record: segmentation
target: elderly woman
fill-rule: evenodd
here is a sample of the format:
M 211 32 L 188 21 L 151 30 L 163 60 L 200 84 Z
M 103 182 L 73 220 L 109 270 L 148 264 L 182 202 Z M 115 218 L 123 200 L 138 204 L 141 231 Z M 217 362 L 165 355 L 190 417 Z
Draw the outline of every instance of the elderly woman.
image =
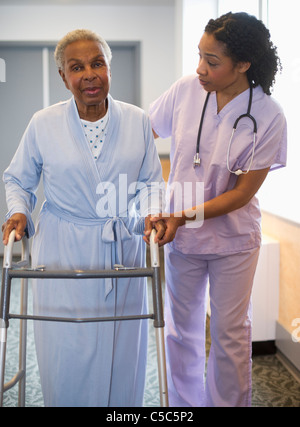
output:
M 55 57 L 59 72 L 66 86 L 73 94 L 72 98 L 36 113 L 27 128 L 12 162 L 4 174 L 8 208 L 7 220 L 3 227 L 3 243 L 7 244 L 9 233 L 15 228 L 17 241 L 27 231 L 33 237 L 32 252 L 33 267 L 43 264 L 48 269 L 111 269 L 115 263 L 139 267 L 145 265 L 145 244 L 141 236 L 133 233 L 141 220 L 149 227 L 148 215 L 161 211 L 160 185 L 162 181 L 160 162 L 154 145 L 151 127 L 145 113 L 137 107 L 116 101 L 109 94 L 111 75 L 110 68 L 111 50 L 102 38 L 88 30 L 76 30 L 66 35 L 57 45 Z M 78 324 L 47 322 L 35 322 L 35 339 L 45 406 L 142 406 L 145 377 L 147 345 L 147 321 L 135 320 L 126 322 L 113 322 Z M 144 314 L 147 308 L 146 279 L 119 279 L 117 284 L 112 279 L 94 280 L 49 280 L 34 282 L 34 314 L 65 317 L 92 317 L 137 314 Z M 43 172 L 45 199 L 35 229 L 31 217 L 36 201 L 35 192 Z M 163 233 L 163 228 L 158 227 L 158 236 Z

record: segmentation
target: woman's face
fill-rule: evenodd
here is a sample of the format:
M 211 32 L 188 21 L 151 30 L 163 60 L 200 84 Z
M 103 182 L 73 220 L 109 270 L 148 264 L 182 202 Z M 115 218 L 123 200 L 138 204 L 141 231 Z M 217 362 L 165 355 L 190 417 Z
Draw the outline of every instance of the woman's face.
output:
M 200 83 L 207 92 L 215 91 L 219 93 L 224 92 L 230 93 L 239 92 L 246 89 L 245 85 L 248 85 L 248 82 L 246 72 L 250 65 L 249 63 L 241 63 L 235 64 L 229 56 L 225 55 L 225 45 L 215 39 L 214 35 L 204 33 L 199 45 L 199 55 L 200 57 L 197 72 Z
M 60 70 L 60 73 L 66 86 L 73 94 L 76 102 L 80 117 L 89 120 L 97 120 L 106 114 L 106 101 L 110 86 L 111 77 L 110 66 L 101 46 L 98 42 L 89 40 L 82 40 L 71 43 L 67 46 L 64 53 L 64 71 Z

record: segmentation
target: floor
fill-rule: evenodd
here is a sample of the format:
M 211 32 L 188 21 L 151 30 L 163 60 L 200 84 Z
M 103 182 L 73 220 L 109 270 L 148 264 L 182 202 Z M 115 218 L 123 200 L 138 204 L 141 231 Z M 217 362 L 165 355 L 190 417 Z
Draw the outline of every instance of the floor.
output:
M 253 407 L 300 407 L 300 384 L 297 380 L 281 361 L 278 354 L 273 355 L 253 357 Z M 34 348 L 32 322 L 28 322 L 27 369 L 26 394 L 26 407 L 42 407 L 43 403 Z M 144 406 L 149 407 L 160 406 L 159 399 L 159 392 L 157 370 L 156 348 L 153 324 L 151 320 L 149 322 L 149 346 L 147 372 Z M 18 362 L 18 332 L 19 330 L 18 321 L 12 320 L 8 331 L 7 355 L 6 368 L 6 381 L 10 380 L 16 371 Z M 17 387 L 5 392 L 4 401 L 4 406 L 9 407 L 17 407 L 18 393 Z M 18 306 L 19 284 L 16 283 L 13 287 L 11 299 L 11 311 L 17 312 Z M 209 332 L 209 319 L 208 317 L 207 334 L 207 350 L 209 349 L 210 341 Z

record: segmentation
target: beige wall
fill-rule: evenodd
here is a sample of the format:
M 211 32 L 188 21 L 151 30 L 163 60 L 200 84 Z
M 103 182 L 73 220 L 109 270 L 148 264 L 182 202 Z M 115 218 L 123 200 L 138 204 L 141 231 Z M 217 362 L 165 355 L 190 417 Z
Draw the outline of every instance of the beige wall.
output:
M 164 181 L 167 183 L 170 170 L 170 163 L 169 158 L 163 157 L 160 158 L 161 161 L 163 177 Z
M 278 321 L 287 331 L 291 332 L 296 328 L 292 326 L 292 321 L 300 317 L 300 224 L 293 223 L 263 211 L 262 222 L 262 229 L 264 233 L 274 238 L 280 242 L 280 291 L 279 316 Z
M 279 316 L 278 321 L 287 331 L 292 332 L 295 326 L 292 326 L 292 320 L 300 318 L 300 225 L 264 212 L 262 214 L 262 229 L 263 233 L 279 241 L 280 243 L 280 293 Z M 169 173 L 169 159 L 165 158 L 161 158 L 164 179 L 167 181 Z

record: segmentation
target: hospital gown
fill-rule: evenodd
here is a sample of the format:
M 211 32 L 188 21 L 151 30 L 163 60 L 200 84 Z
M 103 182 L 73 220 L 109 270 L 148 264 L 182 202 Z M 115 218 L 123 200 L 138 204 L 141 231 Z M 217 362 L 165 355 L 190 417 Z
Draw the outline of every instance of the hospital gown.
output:
M 33 237 L 32 252 L 32 266 L 45 265 L 47 270 L 56 269 L 112 269 L 115 263 L 124 265 L 141 267 L 145 265 L 145 244 L 140 236 L 133 231 L 147 214 L 161 212 L 161 167 L 154 143 L 149 119 L 140 108 L 114 100 L 110 95 L 108 99 L 109 117 L 106 139 L 99 158 L 95 161 L 85 137 L 74 98 L 37 112 L 33 117 L 10 165 L 4 174 L 9 212 L 7 218 L 19 211 L 27 216 L 28 234 Z M 45 406 L 142 406 L 145 378 L 147 351 L 147 320 L 77 324 L 35 321 L 35 340 Z M 143 314 L 148 310 L 145 278 L 124 279 L 58 280 L 38 280 L 33 284 L 34 300 L 33 310 L 36 315 L 80 318 L 122 315 Z M 45 200 L 35 228 L 30 216 L 36 201 L 35 193 L 42 173 L 43 179 Z

